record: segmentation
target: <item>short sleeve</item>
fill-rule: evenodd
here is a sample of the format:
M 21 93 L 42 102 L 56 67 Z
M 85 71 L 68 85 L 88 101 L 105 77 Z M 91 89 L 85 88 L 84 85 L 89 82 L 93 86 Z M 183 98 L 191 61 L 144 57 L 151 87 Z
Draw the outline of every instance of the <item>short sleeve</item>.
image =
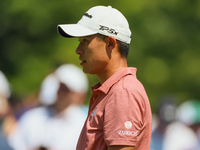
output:
M 135 146 L 138 138 L 138 136 L 143 129 L 143 116 L 145 109 L 143 105 L 142 104 L 142 98 L 140 94 L 135 90 L 130 89 L 125 89 L 122 87 L 118 87 L 113 89 L 110 93 L 110 97 L 106 104 L 105 108 L 104 117 L 104 138 L 107 145 L 107 146 L 116 145 L 120 145 Z

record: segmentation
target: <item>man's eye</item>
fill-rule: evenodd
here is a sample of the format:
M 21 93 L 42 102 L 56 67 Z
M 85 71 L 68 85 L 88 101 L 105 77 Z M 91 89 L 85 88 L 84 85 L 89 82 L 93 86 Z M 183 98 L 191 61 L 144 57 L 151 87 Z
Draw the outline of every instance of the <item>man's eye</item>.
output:
M 79 38 L 79 42 L 84 43 L 89 43 L 89 40 L 84 38 L 80 39 Z
M 88 42 L 88 40 L 87 39 L 83 39 L 83 42 Z

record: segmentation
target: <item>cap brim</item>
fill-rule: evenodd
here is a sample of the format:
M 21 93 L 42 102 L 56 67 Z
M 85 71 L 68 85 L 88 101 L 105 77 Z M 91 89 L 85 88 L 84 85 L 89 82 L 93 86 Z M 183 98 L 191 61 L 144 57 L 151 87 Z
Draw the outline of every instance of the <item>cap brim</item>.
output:
M 81 37 L 95 34 L 98 32 L 95 32 L 78 24 L 66 24 L 68 25 L 64 24 L 66 25 L 58 25 L 57 29 L 58 29 L 59 34 L 64 37 L 70 38 L 71 37 Z

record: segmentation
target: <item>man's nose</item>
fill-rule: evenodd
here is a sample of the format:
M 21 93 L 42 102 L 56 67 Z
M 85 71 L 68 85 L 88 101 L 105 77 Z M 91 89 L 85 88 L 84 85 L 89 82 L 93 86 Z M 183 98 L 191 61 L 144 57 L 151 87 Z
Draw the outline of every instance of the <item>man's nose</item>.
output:
M 76 50 L 76 54 L 80 55 L 81 53 L 82 55 L 83 51 L 80 44 L 79 44 Z

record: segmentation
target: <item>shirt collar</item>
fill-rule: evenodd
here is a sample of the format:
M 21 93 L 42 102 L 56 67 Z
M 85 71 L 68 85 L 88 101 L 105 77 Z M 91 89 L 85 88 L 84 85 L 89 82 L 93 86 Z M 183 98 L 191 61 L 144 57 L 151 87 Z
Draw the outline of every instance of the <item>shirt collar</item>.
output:
M 92 87 L 92 91 L 100 90 L 101 91 L 106 94 L 107 94 L 109 90 L 112 86 L 113 85 L 117 82 L 123 77 L 130 74 L 134 76 L 136 76 L 136 73 L 137 69 L 133 67 L 126 67 L 124 68 L 123 68 L 119 70 L 104 82 L 102 85 L 99 83 Z

